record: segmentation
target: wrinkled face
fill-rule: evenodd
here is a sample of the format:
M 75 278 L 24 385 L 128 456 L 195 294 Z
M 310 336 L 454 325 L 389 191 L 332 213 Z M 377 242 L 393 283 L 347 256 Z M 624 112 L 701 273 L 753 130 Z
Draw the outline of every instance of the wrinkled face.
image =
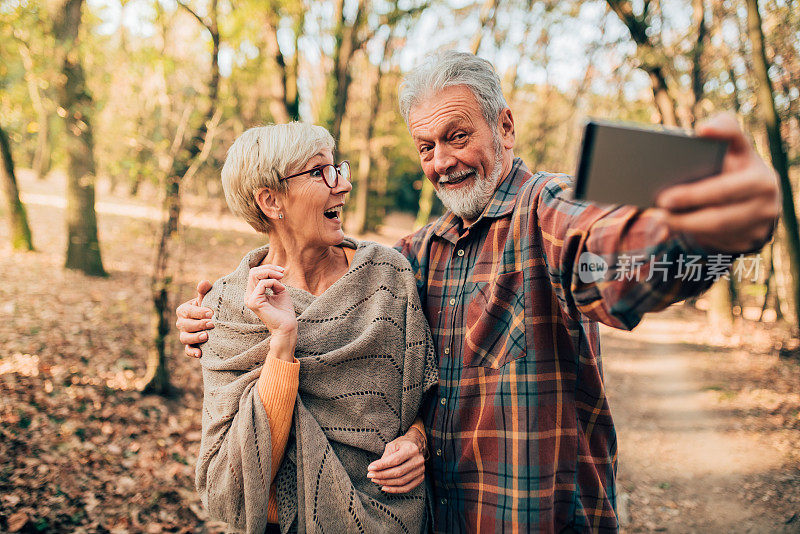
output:
M 453 86 L 445 89 L 421 102 L 412 108 L 409 115 L 409 128 L 419 155 L 424 174 L 434 184 L 437 194 L 445 206 L 467 222 L 472 222 L 478 217 L 490 200 L 503 171 L 502 151 L 503 147 L 497 130 L 486 123 L 477 100 L 471 90 L 463 86 Z
M 346 194 L 352 189 L 351 182 L 339 175 L 337 187 L 331 189 L 325 183 L 319 171 L 291 178 L 287 181 L 288 191 L 281 196 L 281 210 L 284 216 L 282 223 L 290 232 L 295 242 L 300 246 L 332 246 L 340 244 L 344 238 L 341 216 Z M 309 160 L 303 167 L 290 170 L 289 175 L 312 169 L 322 165 L 334 163 L 332 150 L 324 149 Z

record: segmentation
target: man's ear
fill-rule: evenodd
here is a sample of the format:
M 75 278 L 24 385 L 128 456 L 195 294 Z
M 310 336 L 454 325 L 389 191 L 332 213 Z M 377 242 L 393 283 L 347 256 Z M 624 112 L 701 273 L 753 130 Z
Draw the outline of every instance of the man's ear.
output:
M 515 144 L 515 132 L 513 115 L 510 108 L 505 108 L 500 113 L 498 121 L 498 131 L 504 148 L 510 150 L 514 148 Z
M 254 196 L 257 204 L 262 212 L 270 219 L 278 219 L 278 216 L 281 212 L 281 208 L 280 203 L 274 192 L 267 188 L 263 187 L 256 191 Z

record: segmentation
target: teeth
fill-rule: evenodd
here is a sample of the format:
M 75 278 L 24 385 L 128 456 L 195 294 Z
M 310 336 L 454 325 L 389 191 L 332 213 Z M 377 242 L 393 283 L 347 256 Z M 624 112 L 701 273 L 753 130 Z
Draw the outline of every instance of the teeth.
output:
M 460 183 L 466 179 L 474 173 L 474 171 L 468 171 L 460 173 L 451 175 L 440 178 L 439 181 L 440 184 L 456 183 Z

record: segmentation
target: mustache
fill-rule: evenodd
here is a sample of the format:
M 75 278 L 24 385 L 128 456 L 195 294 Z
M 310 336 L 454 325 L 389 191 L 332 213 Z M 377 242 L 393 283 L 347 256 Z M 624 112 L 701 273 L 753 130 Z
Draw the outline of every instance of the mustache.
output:
M 477 174 L 477 168 L 472 168 L 466 170 L 456 171 L 440 177 L 438 181 L 440 184 L 445 183 L 455 182 L 460 180 L 473 173 Z

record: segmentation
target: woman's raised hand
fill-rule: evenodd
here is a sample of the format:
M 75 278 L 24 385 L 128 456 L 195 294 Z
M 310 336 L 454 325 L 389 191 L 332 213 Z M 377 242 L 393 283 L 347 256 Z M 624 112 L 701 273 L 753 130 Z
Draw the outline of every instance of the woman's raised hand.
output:
M 280 281 L 284 277 L 285 268 L 269 264 L 265 264 L 250 269 L 248 281 L 246 304 L 258 317 L 270 331 L 273 338 L 289 336 L 296 337 L 297 324 L 294 305 L 287 289 Z

